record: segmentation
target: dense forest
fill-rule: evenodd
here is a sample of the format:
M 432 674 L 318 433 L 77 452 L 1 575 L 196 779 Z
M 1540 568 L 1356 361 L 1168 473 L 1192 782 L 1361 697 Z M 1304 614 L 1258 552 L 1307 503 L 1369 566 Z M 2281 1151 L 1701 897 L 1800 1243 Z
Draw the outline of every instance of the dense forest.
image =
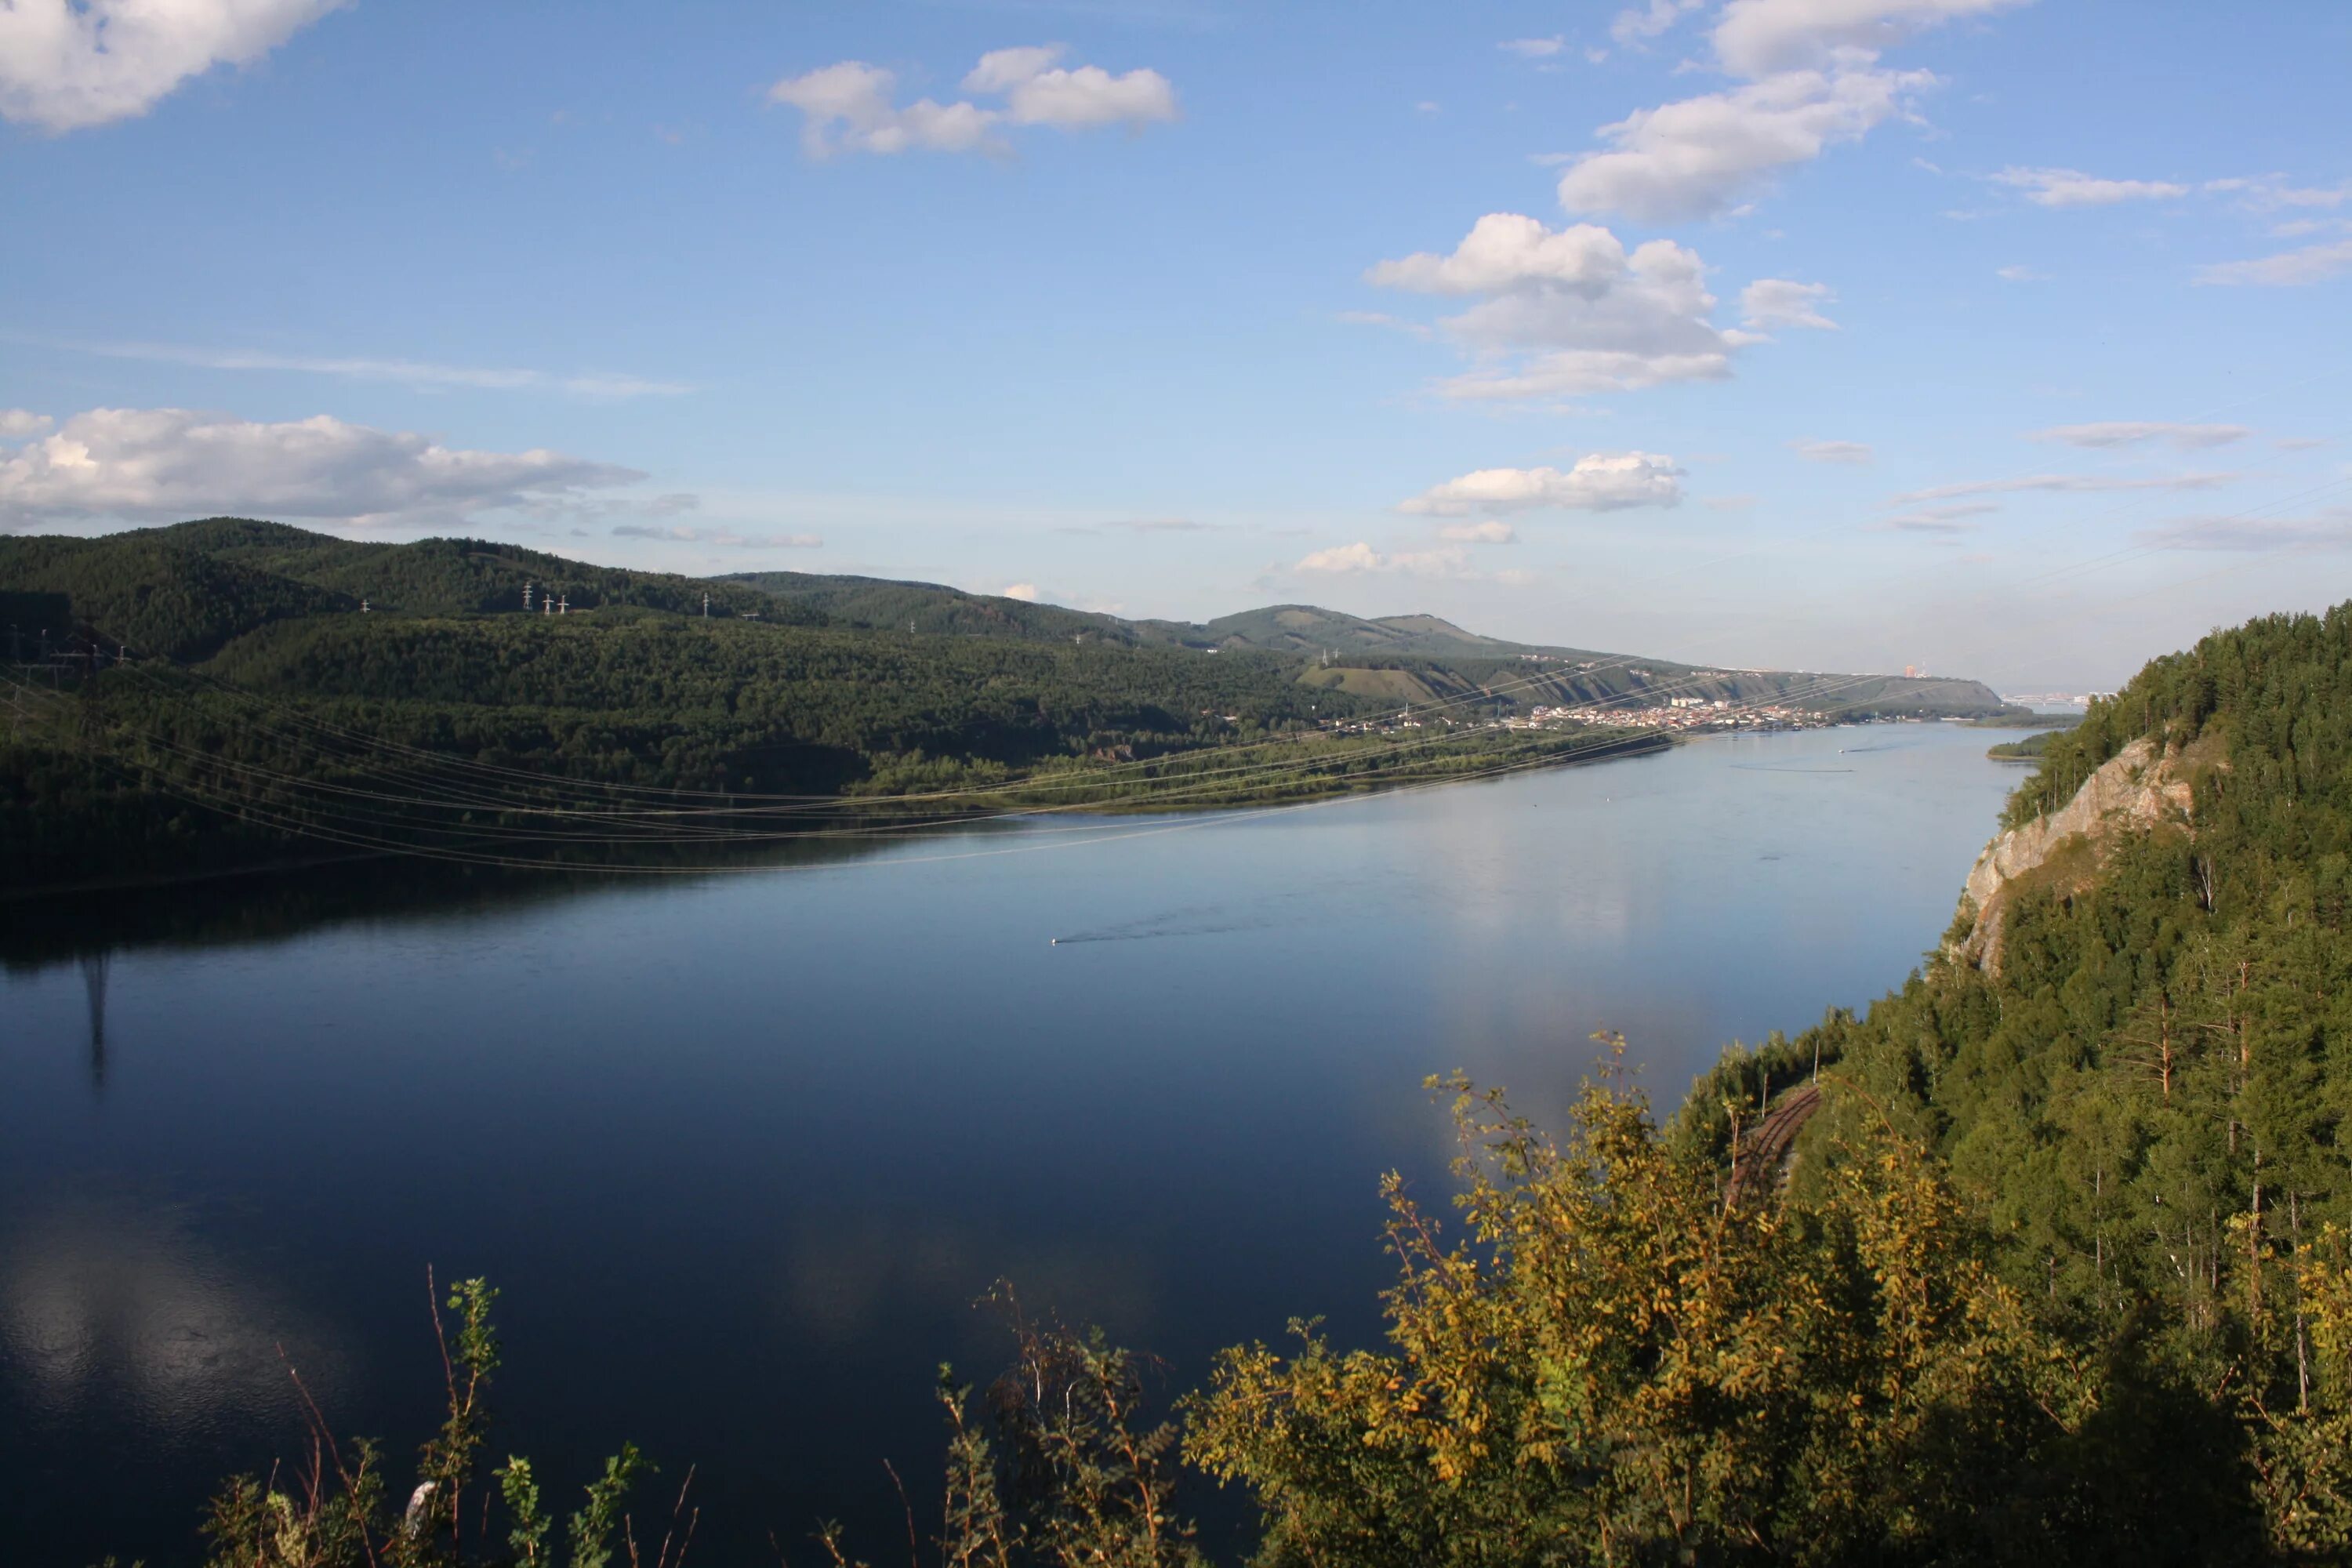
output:
M 1452 1226 L 1392 1180 L 1387 1344 L 1347 1349 L 1295 1322 L 1289 1344 L 1237 1346 L 1174 1412 L 1149 1409 L 1137 1359 L 1088 1335 L 1017 1323 L 1012 1369 L 981 1395 L 941 1373 L 947 1456 L 908 1546 L 945 1564 L 1201 1563 L 1183 1492 L 1203 1472 L 1255 1501 L 1260 1564 L 2344 1563 L 2352 1553 L 2352 609 L 2254 622 L 2160 661 L 2044 748 L 1940 946 L 1906 984 L 1864 1012 L 1727 1054 L 1663 1123 L 1624 1074 L 1627 1043 L 1613 1039 L 1570 1126 L 1548 1134 L 1465 1080 L 1431 1080 L 1453 1103 L 1464 1149 Z M 528 1468 L 477 1478 L 474 1385 L 453 1384 L 452 1426 L 424 1452 L 449 1513 L 393 1524 L 378 1452 L 366 1449 L 358 1484 L 298 1497 L 243 1480 L 224 1493 L 211 1521 L 216 1563 L 352 1563 L 408 1531 L 392 1562 L 467 1561 L 457 1501 L 498 1482 L 517 1531 L 478 1560 L 540 1562 L 549 1526 Z M 635 1456 L 625 1448 L 576 1517 L 583 1563 L 613 1534 Z M 471 1284 L 450 1298 L 461 1338 L 494 1365 L 486 1298 Z
M 578 865 L 652 852 L 757 845 L 814 831 L 811 805 L 960 813 L 1055 807 L 1188 807 L 1269 802 L 1603 754 L 1638 742 L 1624 734 L 1496 731 L 1491 721 L 1542 703 L 1643 708 L 1685 700 L 1800 702 L 1846 714 L 2000 710 L 1999 700 L 1974 683 L 1706 670 L 1614 657 L 1524 652 L 1425 616 L 1370 622 L 1305 606 L 1281 606 L 1202 625 L 1129 621 L 927 584 L 781 573 L 707 580 L 598 567 L 478 540 L 370 542 L 248 520 L 213 519 L 94 538 L 0 537 L 0 610 L 7 613 L 12 671 L 0 732 L 0 885 L 14 889 L 218 870 L 340 852 L 398 851 Z

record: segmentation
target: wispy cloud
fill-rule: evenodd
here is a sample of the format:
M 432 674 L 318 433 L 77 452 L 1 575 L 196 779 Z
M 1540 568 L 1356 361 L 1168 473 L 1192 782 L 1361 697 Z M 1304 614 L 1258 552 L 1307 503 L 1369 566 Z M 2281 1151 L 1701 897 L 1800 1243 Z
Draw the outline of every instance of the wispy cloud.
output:
M 1835 465 L 1867 466 L 1874 460 L 1874 448 L 1865 443 L 1848 440 L 1816 439 L 1791 441 L 1789 446 L 1800 456 L 1810 461 Z
M 680 542 L 734 549 L 761 550 L 822 548 L 824 541 L 814 534 L 748 534 L 722 528 L 665 527 L 630 524 L 614 526 L 610 531 L 616 537 Z
M 2179 198 L 2190 195 L 2190 187 L 2179 183 L 2151 180 L 2103 178 L 2068 168 L 2012 166 L 1990 176 L 1992 183 L 2021 190 L 2029 203 L 2053 208 L 2114 205 L 2130 201 Z
M 2249 427 L 2236 425 L 2141 421 L 2112 421 L 2060 426 L 2029 433 L 2025 439 L 2039 442 L 2052 442 L 2086 448 L 2108 448 L 2159 442 L 2177 450 L 2202 449 L 2234 443 L 2253 434 Z
M 1964 520 L 2000 510 L 1996 502 L 1965 502 L 1942 506 L 1922 508 L 1885 519 L 1876 526 L 1884 530 L 1948 535 L 1969 531 L 1977 525 Z
M 274 351 L 136 342 L 68 342 L 62 347 L 110 358 L 231 371 L 294 373 L 399 384 L 421 390 L 491 390 L 552 391 L 588 397 L 617 399 L 683 395 L 696 389 L 688 384 L 606 372 L 557 373 L 533 369 L 468 366 L 406 359 L 290 354 Z
M 2352 239 L 2307 247 L 2265 258 L 2207 265 L 2196 269 L 2193 281 L 2202 285 L 2291 287 L 2318 283 L 2352 270 Z
M 2327 549 L 2352 548 L 2352 508 L 2335 508 L 2305 519 L 2252 518 L 2243 515 L 2183 518 L 2138 534 L 2140 543 L 2168 549 L 2190 551 L 2263 552 L 2292 548 Z
M 2193 472 L 2179 475 L 2137 478 L 2105 476 L 2046 474 L 1935 487 L 1897 495 L 1891 503 L 1897 506 L 1979 495 L 2032 492 L 2084 493 L 2155 490 L 2199 490 L 2219 488 L 2237 481 L 2242 476 L 2233 472 Z

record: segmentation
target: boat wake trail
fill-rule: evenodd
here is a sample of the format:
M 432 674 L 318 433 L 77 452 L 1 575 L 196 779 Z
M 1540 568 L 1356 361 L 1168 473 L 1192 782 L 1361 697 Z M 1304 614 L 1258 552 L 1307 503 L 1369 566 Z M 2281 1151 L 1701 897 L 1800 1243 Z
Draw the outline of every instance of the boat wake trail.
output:
M 1235 917 L 1220 910 L 1178 910 L 1115 926 L 1049 938 L 1049 945 L 1144 941 L 1166 938 L 1215 935 L 1268 928 L 1273 922 L 1265 919 Z

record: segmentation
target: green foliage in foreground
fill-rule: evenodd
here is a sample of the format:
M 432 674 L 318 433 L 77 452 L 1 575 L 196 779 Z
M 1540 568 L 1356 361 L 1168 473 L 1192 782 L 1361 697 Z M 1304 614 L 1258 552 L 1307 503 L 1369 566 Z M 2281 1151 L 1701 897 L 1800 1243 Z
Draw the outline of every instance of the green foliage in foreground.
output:
M 549 1540 L 553 1528 L 528 1459 L 511 1458 L 488 1477 L 506 1509 L 505 1533 L 488 1532 L 488 1503 L 479 1471 L 488 1433 L 488 1387 L 500 1360 L 488 1312 L 497 1293 L 479 1279 L 457 1283 L 445 1301 L 456 1331 L 436 1312 L 446 1383 L 446 1413 L 441 1430 L 421 1447 L 415 1488 L 397 1510 L 390 1503 L 381 1447 L 366 1438 L 340 1443 L 313 1405 L 308 1465 L 295 1472 L 236 1478 L 213 1500 L 203 1531 L 211 1547 L 205 1568 L 455 1568 L 472 1562 L 532 1568 L 606 1568 L 614 1559 L 616 1534 L 632 1565 L 644 1562 L 625 1510 L 631 1483 L 651 1468 L 625 1444 L 585 1489 L 583 1506 L 570 1516 L 560 1555 Z M 661 1540 L 655 1568 L 673 1568 L 685 1553 L 686 1539 L 674 1531 Z M 468 1518 L 486 1539 L 468 1536 Z

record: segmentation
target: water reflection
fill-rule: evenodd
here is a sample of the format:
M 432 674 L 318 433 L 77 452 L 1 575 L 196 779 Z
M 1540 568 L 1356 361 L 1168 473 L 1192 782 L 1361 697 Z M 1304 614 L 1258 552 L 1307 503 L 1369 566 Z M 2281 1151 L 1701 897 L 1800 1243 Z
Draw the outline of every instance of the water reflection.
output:
M 82 953 L 79 960 L 85 984 L 89 1012 L 89 1063 L 93 1095 L 103 1095 L 106 1080 L 105 1009 L 107 979 L 112 958 L 110 950 Z
M 607 877 L 384 862 L 11 908 L 0 952 L 0 1525 L 27 1561 L 182 1560 L 193 1512 L 220 1475 L 268 1463 L 287 1415 L 274 1342 L 338 1383 L 337 1426 L 406 1442 L 433 1424 L 431 1350 L 415 1289 L 425 1264 L 492 1276 L 507 1293 L 512 1443 L 565 1478 L 587 1472 L 623 1436 L 678 1468 L 696 1461 L 706 1508 L 696 1552 L 744 1562 L 837 1514 L 873 1549 L 904 1529 L 877 1460 L 937 1453 L 930 1371 L 943 1358 L 982 1378 L 1001 1363 L 1001 1326 L 971 1304 L 1002 1277 L 1035 1310 L 1102 1325 L 1195 1381 L 1218 1345 L 1279 1336 L 1287 1318 L 1325 1314 L 1342 1345 L 1378 1333 L 1382 1171 L 1398 1169 L 1443 1211 L 1450 1131 L 1421 1078 L 1460 1066 L 1555 1121 L 1594 1058 L 1591 1030 L 1622 1028 L 1664 1103 L 1733 1037 L 1795 1027 L 1892 986 L 1940 931 L 2013 776 L 1984 759 L 1982 733 L 1920 727 L 1840 757 L 1853 732 L 1738 738 L 1594 767 L 1267 816 L 1214 818 L 1060 853 L 953 859 L 938 845 L 797 844 L 770 862 L 787 875 Z M 974 851 L 1067 842 L 1051 823 L 970 841 Z M 381 1380 L 331 1347 L 364 1347 Z M 333 1335 L 296 1309 L 332 1310 Z
M 295 1419 L 299 1403 L 289 1369 L 297 1366 L 314 1394 L 330 1401 L 342 1390 L 344 1359 L 323 1329 L 285 1305 L 263 1281 L 200 1237 L 183 1213 L 124 1197 L 75 1193 L 0 1237 L 0 1363 L 21 1383 L 27 1418 L 39 1423 L 119 1426 L 142 1434 L 142 1441 L 176 1446 L 226 1431 L 286 1426 Z

